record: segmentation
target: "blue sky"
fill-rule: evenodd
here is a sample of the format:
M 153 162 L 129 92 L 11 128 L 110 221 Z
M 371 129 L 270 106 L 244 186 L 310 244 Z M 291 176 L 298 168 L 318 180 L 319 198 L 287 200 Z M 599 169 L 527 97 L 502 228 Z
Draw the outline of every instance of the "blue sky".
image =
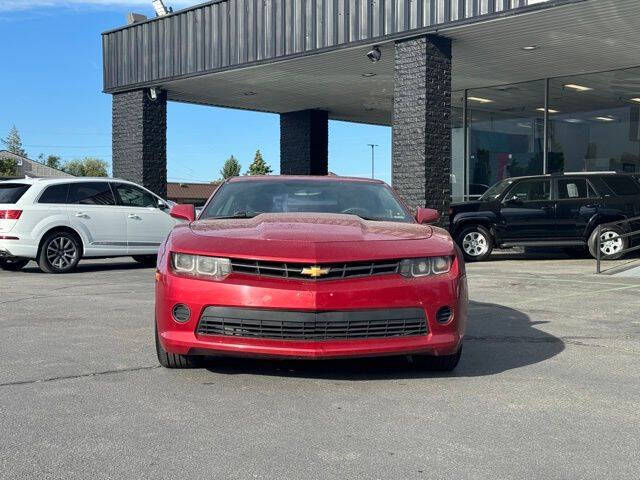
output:
M 40 153 L 60 155 L 65 160 L 93 155 L 111 163 L 111 96 L 102 92 L 102 66 L 100 32 L 125 24 L 125 15 L 132 10 L 152 17 L 151 0 L 0 0 L 0 63 L 2 70 L 0 77 L 0 137 L 4 137 L 14 123 L 17 127 L 29 156 L 35 159 Z M 171 102 L 168 108 L 168 173 L 170 180 L 187 181 L 208 181 L 218 178 L 224 160 L 233 154 L 246 169 L 258 148 L 277 173 L 279 165 L 279 119 L 277 115 L 190 105 Z M 330 121 L 329 144 L 329 170 L 342 175 L 370 176 L 370 143 L 380 144 L 376 151 L 376 177 L 390 182 L 391 132 L 389 128 Z M 167 4 L 177 9 L 202 2 L 169 0 Z

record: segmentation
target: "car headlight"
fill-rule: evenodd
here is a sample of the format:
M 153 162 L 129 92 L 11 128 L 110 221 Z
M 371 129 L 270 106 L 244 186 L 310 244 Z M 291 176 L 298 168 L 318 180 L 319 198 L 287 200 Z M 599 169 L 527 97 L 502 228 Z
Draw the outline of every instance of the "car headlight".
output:
M 432 275 L 438 275 L 447 273 L 450 271 L 452 262 L 452 257 L 448 256 L 442 256 L 440 257 L 434 257 L 411 259 L 405 259 L 400 262 L 400 274 L 406 277 L 422 277 Z
M 221 280 L 228 276 L 231 271 L 231 263 L 229 259 L 206 256 L 186 254 L 182 253 L 172 253 L 172 263 L 173 271 L 180 274 L 189 275 L 214 280 Z

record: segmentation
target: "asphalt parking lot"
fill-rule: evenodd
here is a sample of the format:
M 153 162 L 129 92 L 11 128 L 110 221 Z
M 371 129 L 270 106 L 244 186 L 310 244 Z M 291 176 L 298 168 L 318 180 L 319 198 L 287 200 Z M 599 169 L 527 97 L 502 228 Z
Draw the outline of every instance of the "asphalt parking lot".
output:
M 461 362 L 455 374 L 426 374 L 415 369 L 405 358 L 320 362 L 271 362 L 256 360 L 216 359 L 200 370 L 168 371 L 157 366 L 153 342 L 153 271 L 126 260 L 82 262 L 77 273 L 61 276 L 42 275 L 33 264 L 18 273 L 0 272 L 0 479 L 174 478 L 275 479 L 415 478 L 490 479 L 523 478 L 575 479 L 638 478 L 640 460 L 640 278 L 593 275 L 594 261 L 541 256 L 526 260 L 508 254 L 468 267 L 471 303 L 468 333 Z

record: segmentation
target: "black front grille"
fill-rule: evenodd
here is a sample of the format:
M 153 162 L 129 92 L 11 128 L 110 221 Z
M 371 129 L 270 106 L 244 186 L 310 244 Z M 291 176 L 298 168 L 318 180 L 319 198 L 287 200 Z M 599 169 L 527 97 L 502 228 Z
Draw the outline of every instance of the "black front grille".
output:
M 399 260 L 388 260 L 365 262 L 357 262 L 322 264 L 285 263 L 256 260 L 231 259 L 232 272 L 237 273 L 275 277 L 310 280 L 325 280 L 390 274 L 397 273 L 399 269 Z M 307 270 L 313 267 L 319 267 L 322 271 L 316 276 L 312 276 Z
M 207 307 L 204 311 L 195 332 L 200 335 L 216 335 L 240 337 L 292 340 L 316 340 L 387 338 L 413 336 L 427 334 L 427 321 L 423 309 L 415 308 L 375 310 L 340 311 L 317 311 L 319 312 L 247 309 L 220 307 Z

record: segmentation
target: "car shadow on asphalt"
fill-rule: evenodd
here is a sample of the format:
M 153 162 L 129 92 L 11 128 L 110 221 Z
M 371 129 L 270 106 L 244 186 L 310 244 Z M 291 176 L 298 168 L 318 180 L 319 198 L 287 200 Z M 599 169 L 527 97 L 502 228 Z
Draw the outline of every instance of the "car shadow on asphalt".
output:
M 523 312 L 501 305 L 470 301 L 469 317 L 462 358 L 456 370 L 450 373 L 431 372 L 418 369 L 407 356 L 330 360 L 275 360 L 227 357 L 210 357 L 205 360 L 204 368 L 215 374 L 245 374 L 322 379 L 362 381 L 366 380 L 413 379 L 436 377 L 471 377 L 491 375 L 545 361 L 557 355 L 566 347 L 561 339 L 540 330 L 536 326 L 547 322 L 534 322 Z
M 67 275 L 97 272 L 105 271 L 106 272 L 110 271 L 137 270 L 152 269 L 155 267 L 150 267 L 131 260 L 125 260 L 119 261 L 114 261 L 104 262 L 99 260 L 95 261 L 89 260 L 79 262 L 75 269 Z M 18 273 L 38 274 L 49 275 L 41 271 L 35 262 L 31 262 Z

